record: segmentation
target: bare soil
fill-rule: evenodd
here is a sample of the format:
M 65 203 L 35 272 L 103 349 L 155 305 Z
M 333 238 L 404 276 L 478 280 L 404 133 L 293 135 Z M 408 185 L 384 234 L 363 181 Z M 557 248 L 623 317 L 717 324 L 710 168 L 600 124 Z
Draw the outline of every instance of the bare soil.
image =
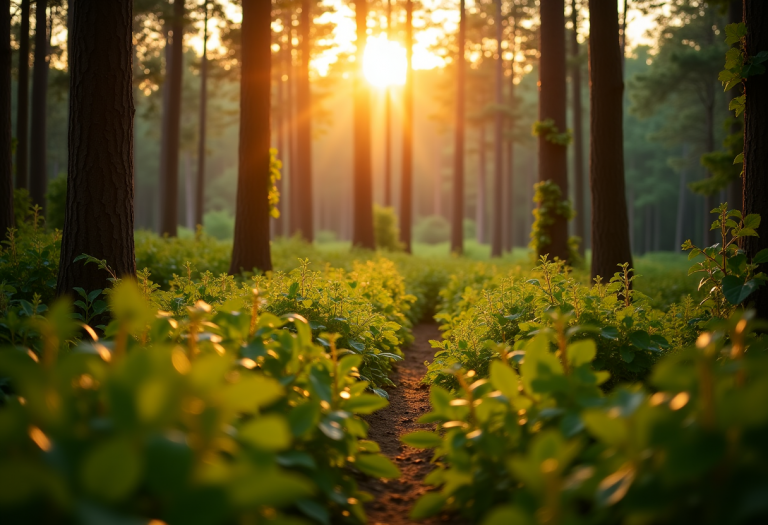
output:
M 367 478 L 360 483 L 362 489 L 372 494 L 376 499 L 366 506 L 370 525 L 404 525 L 408 524 L 435 525 L 439 524 L 462 525 L 466 523 L 456 515 L 444 514 L 417 523 L 409 518 L 410 511 L 417 499 L 430 489 L 420 482 L 434 468 L 430 461 L 433 452 L 409 447 L 400 442 L 400 436 L 418 430 L 433 430 L 433 425 L 417 424 L 419 417 L 430 411 L 429 388 L 420 382 L 426 372 L 425 361 L 431 361 L 435 354 L 428 341 L 441 339 L 437 323 L 423 323 L 413 328 L 415 342 L 404 351 L 405 359 L 399 363 L 391 378 L 397 386 L 387 388 L 391 405 L 367 418 L 370 438 L 378 442 L 383 453 L 397 465 L 403 474 L 396 480 L 386 480 Z

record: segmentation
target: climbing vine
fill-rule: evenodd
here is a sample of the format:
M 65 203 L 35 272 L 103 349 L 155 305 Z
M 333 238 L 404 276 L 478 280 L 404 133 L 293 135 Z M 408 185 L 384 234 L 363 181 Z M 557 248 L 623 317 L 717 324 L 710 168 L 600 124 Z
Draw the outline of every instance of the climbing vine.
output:
M 531 240 L 529 247 L 537 254 L 543 254 L 552 241 L 549 233 L 552 226 L 560 216 L 567 221 L 574 218 L 575 212 L 570 201 L 562 199 L 562 192 L 559 186 L 550 180 L 534 184 L 534 202 L 539 205 L 533 210 L 534 220 L 530 236 Z M 569 252 L 569 261 L 573 264 L 579 262 L 578 246 L 581 239 L 574 236 L 569 238 L 568 244 Z
M 568 129 L 564 132 L 560 132 L 553 119 L 544 119 L 546 120 L 534 122 L 532 128 L 532 134 L 539 137 L 543 136 L 545 140 L 553 144 L 564 146 L 568 146 L 572 141 L 572 130 Z

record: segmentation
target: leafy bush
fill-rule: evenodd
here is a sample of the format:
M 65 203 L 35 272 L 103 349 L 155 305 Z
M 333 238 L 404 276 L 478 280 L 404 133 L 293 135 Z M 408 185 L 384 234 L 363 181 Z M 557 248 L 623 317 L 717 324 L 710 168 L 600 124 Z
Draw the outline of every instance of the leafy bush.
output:
M 436 215 L 420 218 L 414 228 L 414 239 L 418 242 L 429 244 L 437 244 L 443 242 L 447 242 L 450 238 L 450 224 L 446 218 Z
M 562 193 L 560 187 L 552 181 L 548 180 L 534 184 L 534 202 L 539 205 L 533 210 L 534 220 L 532 227 L 530 247 L 536 254 L 544 255 L 552 241 L 549 235 L 549 230 L 556 220 L 558 216 L 567 221 L 573 220 L 575 214 L 570 201 L 562 199 Z M 578 252 L 578 246 L 581 241 L 578 237 L 570 237 L 568 241 L 569 253 L 569 261 L 575 265 L 582 263 Z
M 206 213 L 203 218 L 204 229 L 205 233 L 219 240 L 231 240 L 234 235 L 234 218 L 231 213 L 225 210 L 211 211 Z
M 434 384 L 430 395 L 433 410 L 419 420 L 423 423 L 439 423 L 439 432 L 417 432 L 402 437 L 409 446 L 434 449 L 437 468 L 424 480 L 440 489 L 422 496 L 413 509 L 413 518 L 423 518 L 447 508 L 457 509 L 483 525 L 504 525 L 510 523 L 655 523 L 745 524 L 766 522 L 768 513 L 768 411 L 764 402 L 768 392 L 768 357 L 766 341 L 755 338 L 749 314 L 717 322 L 713 331 L 702 333 L 694 346 L 666 357 L 654 367 L 649 388 L 637 385 L 617 388 L 608 396 L 601 389 L 610 376 L 593 365 L 600 351 L 594 341 L 573 338 L 561 312 L 554 317 L 557 330 L 545 329 L 512 353 L 507 345 L 496 345 L 491 351 L 500 357 L 490 362 L 489 379 L 479 379 L 473 370 L 455 372 L 460 389 L 454 394 Z
M 257 314 L 258 302 L 239 310 L 214 311 L 201 301 L 177 319 L 152 308 L 133 283 L 121 283 L 110 296 L 113 317 L 104 340 L 76 340 L 77 329 L 66 303 L 55 303 L 45 318 L 34 314 L 26 322 L 43 335 L 42 351 L 38 354 L 19 345 L 0 348 L 0 377 L 6 377 L 0 403 L 0 515 L 7 523 L 100 523 L 156 519 L 171 523 L 200 524 L 228 522 L 287 523 L 363 523 L 365 494 L 357 490 L 357 472 L 378 477 L 398 477 L 399 471 L 366 437 L 367 425 L 361 417 L 387 405 L 381 397 L 365 393 L 367 383 L 358 379 L 362 358 L 336 345 L 333 335 L 325 335 L 330 351 L 312 342 L 310 325 L 298 315 Z
M 400 235 L 397 218 L 394 208 L 390 207 L 384 207 L 374 203 L 374 230 L 376 247 L 379 249 L 394 252 L 403 250 L 403 244 L 399 241 Z

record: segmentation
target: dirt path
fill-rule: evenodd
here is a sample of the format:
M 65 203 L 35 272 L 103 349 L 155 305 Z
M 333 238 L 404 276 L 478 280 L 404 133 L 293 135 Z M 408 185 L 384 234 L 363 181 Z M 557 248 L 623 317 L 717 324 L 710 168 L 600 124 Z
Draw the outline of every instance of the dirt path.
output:
M 437 324 L 424 322 L 413 329 L 415 340 L 405 351 L 405 360 L 399 363 L 392 379 L 399 387 L 388 389 L 390 406 L 365 419 L 370 423 L 369 436 L 378 442 L 384 454 L 394 461 L 403 473 L 399 480 L 388 481 L 367 478 L 360 487 L 374 496 L 375 500 L 366 506 L 370 525 L 401 525 L 418 523 L 422 525 L 447 524 L 457 525 L 463 522 L 454 516 L 446 515 L 419 522 L 412 521 L 409 517 L 410 510 L 417 499 L 429 489 L 420 482 L 432 469 L 430 462 L 432 452 L 406 447 L 398 440 L 401 435 L 421 429 L 431 429 L 432 425 L 417 424 L 419 417 L 430 410 L 429 389 L 420 383 L 426 371 L 425 361 L 431 361 L 434 355 L 428 340 L 441 339 Z

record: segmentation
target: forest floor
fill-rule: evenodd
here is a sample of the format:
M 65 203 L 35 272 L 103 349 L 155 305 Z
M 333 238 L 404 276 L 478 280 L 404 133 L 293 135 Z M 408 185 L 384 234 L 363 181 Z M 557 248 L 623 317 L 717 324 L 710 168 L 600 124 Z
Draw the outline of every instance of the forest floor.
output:
M 457 516 L 449 514 L 440 515 L 427 520 L 416 522 L 410 519 L 409 514 L 416 500 L 430 489 L 421 482 L 434 467 L 430 462 L 432 451 L 410 448 L 399 441 L 400 436 L 418 430 L 432 430 L 434 425 L 419 424 L 418 419 L 430 410 L 429 388 L 420 382 L 426 372 L 425 361 L 431 361 L 435 353 L 428 341 L 442 339 L 436 323 L 418 324 L 413 330 L 414 342 L 404 350 L 405 358 L 399 363 L 391 378 L 397 386 L 387 388 L 390 403 L 388 407 L 366 418 L 370 426 L 368 435 L 380 444 L 382 452 L 392 460 L 403 473 L 398 480 L 387 480 L 367 478 L 361 483 L 361 488 L 373 495 L 375 499 L 366 506 L 369 525 L 404 525 L 408 524 L 435 525 L 439 524 L 464 525 L 464 521 Z

